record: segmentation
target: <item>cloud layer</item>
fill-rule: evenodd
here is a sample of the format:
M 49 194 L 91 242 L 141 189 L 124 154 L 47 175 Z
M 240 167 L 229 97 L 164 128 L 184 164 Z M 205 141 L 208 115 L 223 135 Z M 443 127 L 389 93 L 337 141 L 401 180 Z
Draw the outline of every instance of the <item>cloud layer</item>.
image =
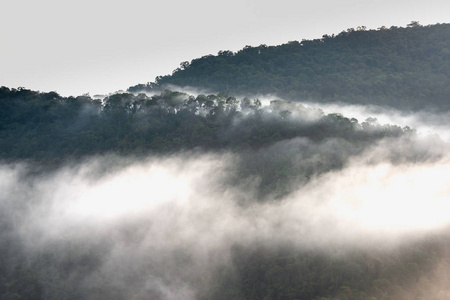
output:
M 211 153 L 189 152 L 163 157 L 149 157 L 144 160 L 108 156 L 93 158 L 77 166 L 67 167 L 45 174 L 33 175 L 27 165 L 3 165 L 0 170 L 2 195 L 0 201 L 9 232 L 31 262 L 45 255 L 50 255 L 52 263 L 60 269 L 65 279 L 55 278 L 48 265 L 38 272 L 48 299 L 62 296 L 61 283 L 79 287 L 75 294 L 90 299 L 104 298 L 107 290 L 111 299 L 198 299 L 209 287 L 218 267 L 232 267 L 231 257 L 234 245 L 249 247 L 258 243 L 293 246 L 299 249 L 358 248 L 363 249 L 396 247 L 447 228 L 450 222 L 449 211 L 450 183 L 445 179 L 450 170 L 450 158 L 444 144 L 440 140 L 434 144 L 418 137 L 413 139 L 386 139 L 363 151 L 351 152 L 343 141 L 328 140 L 316 144 L 304 139 L 285 141 L 260 150 L 259 155 L 274 155 L 283 151 L 303 151 L 305 158 L 293 155 L 293 167 L 304 173 L 306 167 L 317 168 L 307 177 L 297 176 L 287 181 L 288 191 L 281 196 L 261 195 L 261 176 L 254 174 L 232 181 L 244 157 L 237 153 Z M 341 155 L 339 168 L 324 168 L 319 166 L 334 163 L 326 149 Z M 309 151 L 318 155 L 305 155 Z

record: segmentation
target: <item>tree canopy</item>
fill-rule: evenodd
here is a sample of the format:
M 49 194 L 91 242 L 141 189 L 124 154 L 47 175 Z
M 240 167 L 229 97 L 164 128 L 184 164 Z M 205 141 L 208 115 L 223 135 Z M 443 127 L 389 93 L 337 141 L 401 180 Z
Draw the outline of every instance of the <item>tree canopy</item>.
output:
M 450 24 L 440 24 L 429 26 L 422 26 L 417 22 L 413 22 L 405 28 L 396 27 L 367 30 L 364 26 L 348 29 L 337 35 L 324 35 L 321 39 L 293 41 L 277 46 L 262 45 L 255 47 L 247 46 L 235 53 L 230 51 L 221 51 L 216 55 L 208 55 L 185 62 L 170 75 L 157 77 L 155 82 L 137 85 L 129 88 L 132 92 L 161 89 L 168 85 L 187 86 L 234 94 L 258 95 L 263 94 L 274 94 L 285 99 L 294 101 L 303 100 L 325 102 L 341 101 L 351 103 L 381 105 L 410 110 L 427 109 L 450 110 Z

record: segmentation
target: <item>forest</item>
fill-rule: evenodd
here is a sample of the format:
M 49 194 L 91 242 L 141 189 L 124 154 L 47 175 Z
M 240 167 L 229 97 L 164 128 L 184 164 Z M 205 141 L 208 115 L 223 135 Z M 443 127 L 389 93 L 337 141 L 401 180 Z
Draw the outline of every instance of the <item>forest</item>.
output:
M 102 97 L 86 95 L 64 97 L 55 92 L 44 92 L 0 86 L 0 282 L 0 299 L 147 299 L 164 300 L 189 299 L 282 300 L 286 299 L 343 300 L 450 300 L 450 253 L 447 174 L 450 170 L 448 140 L 431 131 L 381 122 L 370 116 L 359 120 L 351 115 L 325 111 L 320 105 L 333 102 L 345 109 L 349 105 L 371 105 L 414 116 L 420 112 L 445 120 L 449 109 L 450 29 L 448 23 L 424 27 L 413 21 L 407 28 L 349 29 L 338 35 L 275 46 L 246 47 L 236 53 L 226 51 L 185 62 L 173 74 Z M 206 91 L 202 93 L 187 92 L 186 87 Z M 441 128 L 450 129 L 444 121 Z M 317 107 L 305 103 L 319 103 Z
M 422 26 L 417 22 L 413 22 L 406 27 L 383 27 L 376 30 L 368 30 L 363 26 L 348 29 L 337 35 L 325 35 L 319 39 L 312 40 L 292 41 L 282 45 L 274 46 L 261 45 L 256 47 L 248 46 L 237 52 L 221 51 L 216 55 L 208 55 L 183 63 L 170 75 L 156 77 L 155 81 L 130 87 L 129 91 L 133 92 L 157 90 L 172 85 L 183 87 L 189 86 L 219 92 L 250 95 L 271 94 L 292 101 L 344 102 L 367 105 L 382 105 L 404 110 L 418 110 L 422 109 L 435 110 L 449 110 L 450 76 L 450 24 L 441 24 Z

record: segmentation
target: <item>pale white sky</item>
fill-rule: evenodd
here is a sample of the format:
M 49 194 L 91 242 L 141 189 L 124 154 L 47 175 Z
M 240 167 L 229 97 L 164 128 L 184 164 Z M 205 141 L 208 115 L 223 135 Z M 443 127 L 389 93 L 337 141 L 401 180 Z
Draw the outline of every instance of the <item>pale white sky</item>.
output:
M 276 45 L 295 40 L 319 38 L 324 34 L 338 33 L 348 28 L 363 25 L 372 30 L 382 26 L 405 26 L 414 19 L 423 24 L 450 23 L 450 1 L 446 0 L 377 0 L 365 1 L 347 0 L 337 1 L 321 0 L 309 1 L 279 0 L 275 1 L 259 0 L 232 0 L 226 1 L 204 0 L 179 0 L 149 1 L 137 0 L 117 1 L 95 0 L 3 0 L 0 16 L 0 85 L 16 88 L 20 86 L 39 91 L 56 91 L 64 96 L 84 94 L 88 92 L 92 95 L 113 92 L 140 83 L 152 82 L 156 76 L 168 74 L 179 66 L 180 62 L 225 50 L 237 51 L 246 45 L 256 46 L 261 44 Z

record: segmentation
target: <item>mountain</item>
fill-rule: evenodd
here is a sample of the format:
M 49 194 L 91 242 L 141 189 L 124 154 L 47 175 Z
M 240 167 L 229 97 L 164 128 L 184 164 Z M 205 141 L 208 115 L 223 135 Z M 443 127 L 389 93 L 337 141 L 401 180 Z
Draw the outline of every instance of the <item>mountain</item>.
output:
M 182 64 L 170 75 L 157 77 L 155 82 L 137 85 L 129 88 L 130 92 L 157 90 L 170 85 L 199 88 L 217 92 L 251 95 L 271 94 L 291 101 L 341 102 L 390 106 L 398 109 L 417 110 L 423 109 L 450 110 L 450 24 L 442 24 L 423 26 L 413 21 L 407 28 L 396 27 L 367 30 L 363 27 L 351 28 L 336 35 L 324 35 L 321 39 L 296 41 L 277 46 L 261 45 L 257 47 L 247 46 L 235 53 L 230 51 L 221 51 L 216 55 L 207 55 Z

